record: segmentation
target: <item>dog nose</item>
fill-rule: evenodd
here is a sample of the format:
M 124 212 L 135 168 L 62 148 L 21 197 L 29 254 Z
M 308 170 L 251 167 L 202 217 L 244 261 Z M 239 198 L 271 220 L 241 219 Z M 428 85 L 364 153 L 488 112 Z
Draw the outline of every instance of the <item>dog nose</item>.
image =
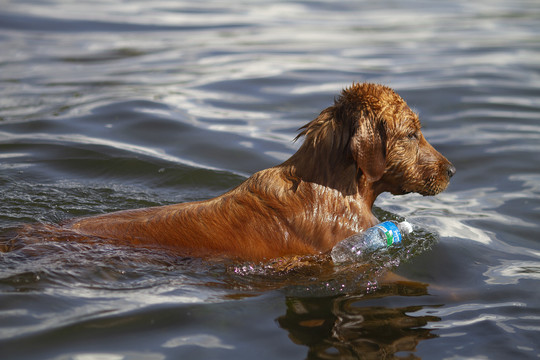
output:
M 456 168 L 451 164 L 449 164 L 447 168 L 447 173 L 449 178 L 450 178 L 455 174 L 456 170 Z

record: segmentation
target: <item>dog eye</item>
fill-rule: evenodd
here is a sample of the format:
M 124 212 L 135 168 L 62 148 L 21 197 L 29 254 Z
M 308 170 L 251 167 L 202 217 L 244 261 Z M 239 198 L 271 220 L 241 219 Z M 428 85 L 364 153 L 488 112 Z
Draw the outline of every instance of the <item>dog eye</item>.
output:
M 417 132 L 412 132 L 414 133 L 410 133 L 406 136 L 411 140 L 416 140 L 418 139 L 418 135 Z

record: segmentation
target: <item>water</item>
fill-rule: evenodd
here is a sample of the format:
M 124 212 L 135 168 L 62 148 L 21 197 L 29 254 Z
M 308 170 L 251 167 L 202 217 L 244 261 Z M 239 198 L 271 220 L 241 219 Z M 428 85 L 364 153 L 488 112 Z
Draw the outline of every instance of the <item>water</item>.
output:
M 459 169 L 447 191 L 435 197 L 381 195 L 376 204 L 380 219 L 405 218 L 424 229 L 414 248 L 373 259 L 369 267 L 332 268 L 326 258 L 299 259 L 305 265 L 294 267 L 284 258 L 273 264 L 206 263 L 140 250 L 52 243 L 35 244 L 0 257 L 0 351 L 5 359 L 198 359 L 221 358 L 248 359 L 359 358 L 496 359 L 539 358 L 540 312 L 540 244 L 539 240 L 540 176 L 540 4 L 536 1 L 272 2 L 267 0 L 234 2 L 130 1 L 2 1 L 0 14 L 0 237 L 22 223 L 55 222 L 71 217 L 213 197 L 233 187 L 255 171 L 280 163 L 299 146 L 291 141 L 299 128 L 331 103 L 337 92 L 354 81 L 382 82 L 394 88 L 420 113 L 426 138 Z M 417 283 L 388 287 L 372 280 L 389 268 Z

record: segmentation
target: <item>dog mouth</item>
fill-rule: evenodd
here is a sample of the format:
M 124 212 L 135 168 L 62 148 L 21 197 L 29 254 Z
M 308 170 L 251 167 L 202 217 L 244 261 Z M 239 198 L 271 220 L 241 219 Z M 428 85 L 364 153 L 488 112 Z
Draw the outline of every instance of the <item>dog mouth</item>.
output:
M 441 180 L 436 177 L 433 177 L 429 179 L 418 193 L 424 196 L 433 196 L 438 194 L 444 191 L 448 187 L 450 178 L 446 178 L 442 180 Z
M 441 180 L 441 176 L 433 175 L 425 181 L 421 183 L 417 183 L 418 186 L 403 186 L 396 192 L 391 192 L 395 195 L 402 195 L 412 193 L 417 193 L 424 196 L 433 196 L 438 194 L 444 191 L 448 186 L 450 181 L 449 177 L 443 177 Z
M 424 196 L 434 196 L 444 191 L 447 187 L 448 186 L 437 186 L 435 187 L 431 187 L 423 191 L 422 191 L 418 193 Z

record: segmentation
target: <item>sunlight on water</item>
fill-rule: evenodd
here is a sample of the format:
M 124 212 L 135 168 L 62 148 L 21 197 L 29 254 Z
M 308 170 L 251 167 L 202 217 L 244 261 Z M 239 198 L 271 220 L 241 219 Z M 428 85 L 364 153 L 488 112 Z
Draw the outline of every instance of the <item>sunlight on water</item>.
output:
M 49 143 L 59 142 L 65 144 L 69 144 L 73 143 L 77 144 L 88 145 L 105 146 L 112 149 L 116 149 L 150 157 L 171 162 L 200 168 L 201 167 L 210 170 L 224 170 L 207 166 L 202 167 L 201 165 L 188 160 L 177 157 L 164 153 L 162 150 L 153 148 L 145 147 L 121 142 L 86 136 L 79 134 L 63 134 L 54 135 L 42 133 L 35 133 L 30 136 L 26 135 L 16 135 L 10 134 L 9 137 L 15 141 L 35 141 Z M 0 131 L 0 136 L 4 135 Z
M 214 336 L 203 334 L 196 334 L 190 336 L 174 338 L 167 341 L 161 346 L 168 348 L 172 348 L 191 345 L 192 346 L 198 346 L 206 348 L 217 348 L 228 349 L 230 350 L 235 349 L 235 346 L 225 344 L 218 338 Z
M 503 303 L 481 304 L 470 303 L 465 305 L 454 307 L 449 307 L 442 309 L 432 309 L 426 308 L 411 314 L 413 316 L 422 316 L 427 314 L 442 318 L 460 317 L 457 319 L 439 321 L 435 323 L 424 326 L 430 329 L 450 329 L 457 330 L 475 325 L 481 323 L 492 323 L 506 333 L 511 334 L 515 334 L 517 329 L 523 329 L 523 326 L 515 323 L 523 320 L 527 321 L 534 320 L 527 316 L 519 317 L 514 316 L 502 315 L 495 313 L 490 313 L 490 309 L 498 309 L 495 311 L 500 313 L 503 308 L 506 313 L 510 309 L 515 308 L 520 309 L 526 307 L 527 303 Z M 453 337 L 468 336 L 465 331 L 460 333 L 453 333 Z M 540 326 L 526 329 L 530 331 L 540 331 Z M 475 314 L 482 313 L 479 315 Z
M 373 254 L 367 263 L 335 266 L 324 256 L 272 260 L 266 263 L 209 262 L 123 248 L 37 243 L 10 253 L 0 253 L 0 346 L 3 356 L 16 359 L 239 359 L 364 358 L 538 358 L 540 261 L 538 211 L 540 207 L 539 144 L 540 92 L 539 5 L 537 1 L 369 2 L 365 1 L 276 3 L 263 0 L 185 2 L 181 1 L 5 1 L 0 8 L 0 45 L 9 51 L 0 52 L 0 238 L 4 239 L 23 223 L 56 223 L 78 216 L 211 198 L 236 186 L 249 175 L 287 159 L 302 143 L 292 141 L 299 129 L 331 104 L 340 90 L 355 81 L 379 82 L 393 87 L 421 115 L 424 136 L 458 168 L 447 191 L 435 197 L 381 195 L 374 210 L 380 219 L 406 219 L 418 227 L 408 245 Z M 385 285 L 378 277 L 391 271 L 415 281 Z
M 162 354 L 143 352 L 139 353 L 135 352 L 127 352 L 119 354 L 112 353 L 94 352 L 90 352 L 88 353 L 70 354 L 64 355 L 54 358 L 54 360 L 119 360 L 136 359 L 143 358 L 149 360 L 164 360 L 166 357 Z
M 540 262 L 503 260 L 501 265 L 489 267 L 489 268 L 483 275 L 487 277 L 486 283 L 491 284 L 516 284 L 522 280 L 540 280 Z M 540 256 L 540 253 L 535 255 Z

